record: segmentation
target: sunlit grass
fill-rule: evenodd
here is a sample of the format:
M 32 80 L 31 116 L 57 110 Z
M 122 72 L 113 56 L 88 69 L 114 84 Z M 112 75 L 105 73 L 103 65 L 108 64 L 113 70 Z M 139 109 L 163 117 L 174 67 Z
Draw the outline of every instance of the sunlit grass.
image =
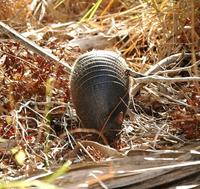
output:
M 99 7 L 103 1 L 104 0 L 97 0 L 97 1 L 86 13 L 81 19 L 79 22 L 79 23 L 86 22 L 90 21 L 92 19 L 96 12 Z

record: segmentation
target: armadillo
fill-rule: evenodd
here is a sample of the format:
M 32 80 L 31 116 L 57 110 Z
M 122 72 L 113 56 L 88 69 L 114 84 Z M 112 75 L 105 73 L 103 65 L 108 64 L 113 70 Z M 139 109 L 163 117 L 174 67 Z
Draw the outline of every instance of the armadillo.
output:
M 127 105 L 129 100 L 129 79 L 125 72 L 127 68 L 127 65 L 124 59 L 118 54 L 114 52 L 102 50 L 93 50 L 95 51 L 88 52 L 80 56 L 76 61 L 73 67 L 71 75 L 70 84 L 72 101 L 74 105 L 77 114 L 81 121 L 82 125 L 86 128 L 91 128 L 96 129 L 104 135 L 107 140 L 109 144 L 118 138 L 118 133 L 120 132 L 122 123 L 127 109 Z

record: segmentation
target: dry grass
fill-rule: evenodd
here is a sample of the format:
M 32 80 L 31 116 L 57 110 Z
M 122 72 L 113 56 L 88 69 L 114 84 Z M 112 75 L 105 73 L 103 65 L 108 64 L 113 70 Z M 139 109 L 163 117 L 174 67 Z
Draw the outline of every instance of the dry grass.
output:
M 93 15 L 81 20 L 87 13 L 95 1 L 52 1 L 52 4 L 46 4 L 42 1 L 31 1 L 31 8 L 28 1 L 19 0 L 25 3 L 23 7 L 11 1 L 0 1 L 0 20 L 8 20 L 10 25 L 21 25 L 17 29 L 24 32 L 30 38 L 42 46 L 49 48 L 55 55 L 72 64 L 78 55 L 90 49 L 82 49 L 77 46 L 69 46 L 70 42 L 79 38 L 83 39 L 101 34 L 115 40 L 112 50 L 120 51 L 127 60 L 130 67 L 140 72 L 144 72 L 159 61 L 168 56 L 180 52 L 192 52 L 192 59 L 177 62 L 170 67 L 166 67 L 163 69 L 173 69 L 196 64 L 199 58 L 194 55 L 199 49 L 199 39 L 200 27 L 199 14 L 200 2 L 196 0 L 190 1 L 186 0 L 174 1 L 167 0 L 163 1 L 140 1 L 134 4 L 128 1 L 103 1 Z M 0 142 L 0 156 L 1 160 L 0 167 L 0 177 L 6 181 L 14 177 L 22 178 L 33 174 L 36 170 L 47 169 L 66 161 L 70 151 L 74 149 L 78 140 L 86 136 L 70 134 L 70 129 L 79 127 L 79 123 L 72 105 L 71 106 L 68 84 L 69 75 L 64 71 L 63 67 L 46 60 L 24 48 L 20 44 L 4 38 L 0 43 L 0 61 L 1 65 L 0 72 L 0 139 L 4 142 Z M 132 149 L 176 149 L 189 139 L 199 138 L 199 91 L 195 88 L 198 84 L 185 83 L 181 84 L 153 83 L 145 85 L 133 99 L 127 118 L 123 124 L 121 150 Z M 190 70 L 189 74 L 198 76 L 198 67 Z M 83 153 L 77 152 L 75 159 L 88 157 Z M 53 25 L 61 20 L 63 24 Z M 183 102 L 191 107 L 182 106 Z M 16 9 L 19 14 L 16 21 Z M 104 50 L 112 47 L 103 46 Z M 99 160 L 100 155 L 94 150 Z M 15 153 L 11 150 L 17 147 Z M 190 130 L 185 126 L 190 125 Z M 17 153 L 22 154 L 17 158 Z M 2 139 L 10 139 L 5 141 Z

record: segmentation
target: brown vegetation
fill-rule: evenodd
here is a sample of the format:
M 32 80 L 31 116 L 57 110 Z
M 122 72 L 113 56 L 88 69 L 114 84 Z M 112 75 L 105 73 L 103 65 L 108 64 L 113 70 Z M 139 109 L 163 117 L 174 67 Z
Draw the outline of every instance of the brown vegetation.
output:
M 172 1 L 168 0 L 162 1 L 155 0 L 139 1 L 101 1 L 98 7 L 96 1 L 91 0 L 87 1 L 83 0 L 79 1 L 62 0 L 44 1 L 29 0 L 9 1 L 0 0 L 0 20 L 5 22 L 28 38 L 32 40 L 72 66 L 74 61 L 80 54 L 96 48 L 120 51 L 127 61 L 130 68 L 143 74 L 163 59 L 173 54 L 181 53 L 181 56 L 170 63 L 163 66 L 154 75 L 168 78 L 181 77 L 199 77 L 199 64 L 200 58 L 198 54 L 200 41 L 200 4 L 199 0 L 182 0 Z M 95 134 L 87 131 L 76 132 L 71 130 L 79 128 L 80 123 L 70 101 L 69 76 L 64 67 L 55 62 L 46 59 L 26 48 L 21 43 L 7 37 L 2 31 L 0 35 L 0 161 L 0 178 L 7 180 L 14 176 L 28 177 L 42 168 L 49 169 L 68 160 L 77 161 L 89 160 L 98 161 L 113 156 L 120 156 L 121 154 L 113 149 L 109 149 L 93 142 L 89 143 L 79 141 L 87 139 L 88 135 Z M 124 121 L 121 141 L 117 141 L 119 150 L 126 154 L 127 149 L 138 150 L 158 150 L 171 149 L 176 150 L 188 143 L 197 141 L 200 137 L 200 121 L 199 116 L 200 96 L 199 82 L 147 82 L 141 85 L 137 84 L 137 80 L 133 80 L 131 87 L 131 101 L 125 122 Z M 114 175 L 108 175 L 104 180 L 109 180 Z M 187 51 L 190 55 L 186 56 Z

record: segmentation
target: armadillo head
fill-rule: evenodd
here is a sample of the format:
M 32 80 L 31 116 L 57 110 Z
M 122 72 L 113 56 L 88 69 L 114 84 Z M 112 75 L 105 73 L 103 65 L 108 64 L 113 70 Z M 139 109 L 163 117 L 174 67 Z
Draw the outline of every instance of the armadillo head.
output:
M 116 139 L 117 135 L 120 131 L 124 116 L 126 112 L 129 99 L 129 81 L 128 77 L 125 73 L 127 68 L 124 59 L 117 54 L 109 51 L 93 51 L 83 55 L 76 61 L 71 77 L 71 90 L 72 100 L 77 113 L 84 127 L 96 129 L 100 132 L 106 137 L 108 142 L 110 143 Z

